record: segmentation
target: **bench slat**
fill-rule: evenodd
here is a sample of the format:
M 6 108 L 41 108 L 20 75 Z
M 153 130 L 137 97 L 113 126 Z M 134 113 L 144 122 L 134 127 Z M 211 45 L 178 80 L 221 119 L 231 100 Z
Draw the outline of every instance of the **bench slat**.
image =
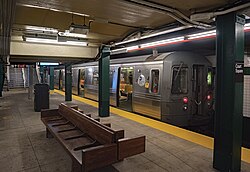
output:
M 109 143 L 113 143 L 115 138 L 114 137 L 114 133 L 109 130 L 108 130 L 102 126 L 98 125 L 96 121 L 95 123 L 94 121 L 84 117 L 81 113 L 74 109 L 68 108 L 66 105 L 62 104 L 60 105 L 59 106 L 59 113 L 63 116 L 68 120 L 75 124 L 79 129 L 85 132 L 93 138 L 102 144 Z

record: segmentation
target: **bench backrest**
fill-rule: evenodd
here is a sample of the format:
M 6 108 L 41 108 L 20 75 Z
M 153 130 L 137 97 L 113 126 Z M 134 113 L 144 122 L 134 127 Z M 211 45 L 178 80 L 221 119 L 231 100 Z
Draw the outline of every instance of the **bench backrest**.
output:
M 93 119 L 89 118 L 91 119 L 85 118 L 88 116 L 83 116 L 81 113 L 74 109 L 73 109 L 62 103 L 62 104 L 59 105 L 59 109 L 58 111 L 60 115 L 61 115 L 73 124 L 83 132 L 88 134 L 88 135 L 102 144 L 114 143 L 115 141 L 115 133 L 102 126 L 97 124 Z

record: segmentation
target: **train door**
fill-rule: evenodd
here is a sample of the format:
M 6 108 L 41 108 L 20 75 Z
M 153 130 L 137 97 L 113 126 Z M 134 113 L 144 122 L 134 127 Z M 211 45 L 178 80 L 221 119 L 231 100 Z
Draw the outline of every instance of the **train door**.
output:
M 84 97 L 84 90 L 85 76 L 85 69 L 79 69 L 79 81 L 78 90 L 78 94 L 80 97 Z
M 121 67 L 120 70 L 120 76 L 119 93 L 118 95 L 119 99 L 119 104 L 118 106 L 122 109 L 129 111 L 132 111 L 132 102 L 133 84 L 133 80 L 134 68 L 132 67 Z
M 206 83 L 205 66 L 201 65 L 193 65 L 192 76 L 192 95 L 193 99 L 192 108 L 192 114 L 198 115 L 202 115 L 204 114 L 205 92 L 206 92 L 205 87 Z

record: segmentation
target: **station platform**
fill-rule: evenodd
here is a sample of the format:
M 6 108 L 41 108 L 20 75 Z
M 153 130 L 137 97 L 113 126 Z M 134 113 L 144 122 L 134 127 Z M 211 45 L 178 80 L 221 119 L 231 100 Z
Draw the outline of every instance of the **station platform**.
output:
M 217 171 L 212 167 L 213 155 L 212 145 L 213 139 L 157 121 L 111 107 L 111 117 L 101 118 L 101 122 L 107 122 L 111 123 L 112 128 L 119 129 L 124 129 L 126 137 L 131 137 L 141 135 L 146 135 L 146 152 L 126 159 L 111 166 L 96 170 L 96 172 L 127 172 L 131 171 L 142 172 L 165 172 L 175 172 L 180 171 L 187 172 L 202 171 L 206 172 L 211 171 Z M 45 127 L 40 118 L 40 112 L 34 112 L 33 101 L 28 99 L 27 90 L 12 90 L 8 92 L 4 92 L 4 97 L 0 99 L 0 171 L 17 172 L 67 172 L 71 171 L 71 160 L 59 143 L 54 139 L 47 139 L 45 136 Z M 90 113 L 97 116 L 97 102 L 73 96 L 72 104 L 76 104 L 86 113 Z M 50 108 L 57 108 L 60 103 L 65 102 L 61 91 L 56 91 L 50 95 Z M 242 172 L 250 172 L 250 153 L 249 149 L 243 149 L 242 154 Z

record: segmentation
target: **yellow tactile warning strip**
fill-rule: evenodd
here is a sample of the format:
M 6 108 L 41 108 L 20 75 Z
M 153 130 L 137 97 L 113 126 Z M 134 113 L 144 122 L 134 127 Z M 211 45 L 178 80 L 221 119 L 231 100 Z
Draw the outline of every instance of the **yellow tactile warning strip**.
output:
M 200 145 L 210 149 L 214 149 L 213 148 L 214 139 L 210 137 L 190 131 L 181 128 L 162 122 L 145 117 L 129 112 L 117 108 L 111 107 L 110 108 L 111 113 L 115 114 L 134 121 L 159 130 L 175 136 L 186 140 Z M 98 107 L 98 102 L 87 99 L 77 96 L 73 95 L 73 99 L 90 105 L 96 107 Z M 250 149 L 244 148 L 242 148 L 242 160 L 248 163 L 250 163 Z M 64 92 L 58 90 L 54 90 L 55 93 L 60 93 L 58 94 L 64 95 Z

